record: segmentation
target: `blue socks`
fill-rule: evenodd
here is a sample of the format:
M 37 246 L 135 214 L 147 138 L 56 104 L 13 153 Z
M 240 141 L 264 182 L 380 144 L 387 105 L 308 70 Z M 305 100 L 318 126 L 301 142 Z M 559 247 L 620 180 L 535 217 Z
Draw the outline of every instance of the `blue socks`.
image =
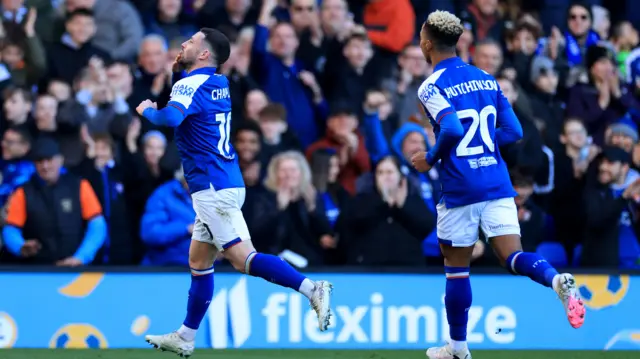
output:
M 187 307 L 187 314 L 182 326 L 178 332 L 182 338 L 189 341 L 194 340 L 196 332 L 200 324 L 206 313 L 213 296 L 214 286 L 214 279 L 213 281 L 214 270 L 213 266 L 210 268 L 202 270 L 191 269 L 192 274 Z
M 552 287 L 553 278 L 558 274 L 557 270 L 550 265 L 543 257 L 535 253 L 531 253 L 518 251 L 511 254 L 506 261 L 506 268 L 513 274 L 526 276 L 538 283 L 548 287 Z
M 454 345 L 458 342 L 465 342 L 467 334 L 468 311 L 472 302 L 472 293 L 469 276 L 470 267 L 451 267 L 445 266 L 446 282 L 445 303 L 447 318 L 449 325 L 450 336 Z
M 276 256 L 262 253 L 252 252 L 247 258 L 245 262 L 245 273 L 259 277 L 284 287 L 287 287 L 300 292 L 309 298 L 313 290 L 314 284 L 304 276 L 297 271 L 290 265 L 282 259 Z

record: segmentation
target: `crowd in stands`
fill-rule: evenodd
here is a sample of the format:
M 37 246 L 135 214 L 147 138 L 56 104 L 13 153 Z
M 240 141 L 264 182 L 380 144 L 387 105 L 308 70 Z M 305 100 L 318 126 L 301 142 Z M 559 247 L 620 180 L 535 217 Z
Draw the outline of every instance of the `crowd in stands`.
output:
M 183 43 L 201 27 L 219 28 L 232 42 L 231 58 L 217 70 L 228 77 L 233 106 L 231 136 L 248 190 L 243 210 L 256 250 L 279 255 L 298 267 L 351 265 L 424 267 L 442 265 L 435 226 L 440 187 L 437 165 L 427 173 L 417 173 L 408 162 L 412 154 L 432 147 L 436 138 L 415 93 L 432 71 L 419 48 L 419 31 L 432 3 L 444 3 L 460 17 L 466 30 L 458 44 L 459 57 L 496 77 L 525 131 L 523 140 L 499 149 L 512 174 L 524 250 L 540 252 L 557 266 L 640 268 L 640 187 L 638 131 L 640 120 L 640 59 L 638 31 L 630 21 L 612 21 L 606 8 L 583 3 L 566 4 L 563 21 L 549 27 L 538 11 L 517 1 L 479 0 L 459 1 L 389 0 L 1 0 L 0 88 L 2 92 L 0 205 L 4 206 L 0 263 L 71 266 L 106 265 L 185 266 L 195 215 L 170 128 L 158 127 L 135 115 L 135 106 L 147 98 L 164 108 L 171 94 L 171 66 Z M 481 239 L 474 248 L 474 265 L 497 266 L 490 248 Z

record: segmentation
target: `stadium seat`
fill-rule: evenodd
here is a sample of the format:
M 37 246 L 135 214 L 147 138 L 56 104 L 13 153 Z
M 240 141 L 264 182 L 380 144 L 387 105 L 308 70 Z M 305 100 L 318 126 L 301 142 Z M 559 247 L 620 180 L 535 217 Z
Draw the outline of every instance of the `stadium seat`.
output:
M 567 267 L 568 263 L 567 255 L 563 245 L 557 242 L 542 242 L 537 248 L 536 252 L 547 260 L 552 266 L 557 267 Z
M 571 265 L 574 267 L 578 267 L 580 264 L 580 260 L 582 251 L 582 247 L 581 243 L 574 248 L 573 255 L 573 257 Z

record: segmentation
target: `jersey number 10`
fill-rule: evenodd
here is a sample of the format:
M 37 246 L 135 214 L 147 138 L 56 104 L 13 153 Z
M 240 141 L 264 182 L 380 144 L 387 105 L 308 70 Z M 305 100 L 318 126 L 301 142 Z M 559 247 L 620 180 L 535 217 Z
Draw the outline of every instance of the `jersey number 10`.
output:
M 482 145 L 470 147 L 468 146 L 475 136 L 479 127 L 481 139 L 491 152 L 495 152 L 495 145 L 490 135 L 488 124 L 488 119 L 490 115 L 493 115 L 494 121 L 494 129 L 496 124 L 497 109 L 493 105 L 488 105 L 478 112 L 474 109 L 470 109 L 457 111 L 457 115 L 460 120 L 467 118 L 472 119 L 472 122 L 468 130 L 460 142 L 456 149 L 456 156 L 461 157 L 483 154 L 484 150 Z
M 229 112 L 227 113 L 217 113 L 215 117 L 216 122 L 219 122 L 218 126 L 220 137 L 217 146 L 219 153 L 226 158 L 231 158 L 230 149 L 230 135 L 231 113 Z

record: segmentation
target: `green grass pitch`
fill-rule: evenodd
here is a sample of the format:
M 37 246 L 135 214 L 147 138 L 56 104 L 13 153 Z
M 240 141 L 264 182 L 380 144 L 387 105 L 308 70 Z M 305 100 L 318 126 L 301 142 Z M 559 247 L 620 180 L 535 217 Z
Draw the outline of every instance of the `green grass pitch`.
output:
M 231 359 L 267 359 L 271 358 L 282 359 L 425 359 L 426 357 L 423 351 L 401 351 L 379 350 L 358 351 L 354 350 L 219 350 L 209 350 L 204 349 L 196 351 L 190 359 L 210 358 Z M 0 358 L 5 359 L 156 359 L 165 359 L 180 358 L 174 354 L 164 353 L 149 349 L 121 350 L 89 350 L 57 349 L 0 349 Z M 474 359 L 628 359 L 640 357 L 640 352 L 624 351 L 485 351 L 477 350 L 472 352 Z

